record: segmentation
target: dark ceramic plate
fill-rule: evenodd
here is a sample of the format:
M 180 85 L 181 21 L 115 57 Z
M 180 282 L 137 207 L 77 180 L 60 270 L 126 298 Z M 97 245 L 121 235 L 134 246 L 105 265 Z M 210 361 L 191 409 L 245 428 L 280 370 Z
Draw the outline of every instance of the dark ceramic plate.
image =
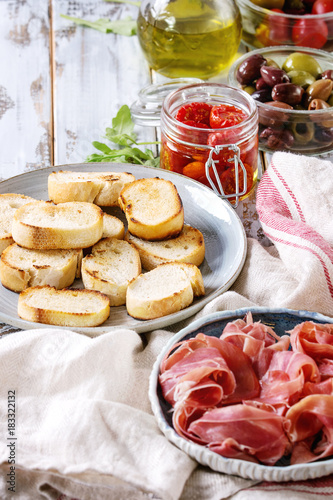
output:
M 252 313 L 253 321 L 259 321 L 273 328 L 276 333 L 281 336 L 301 322 L 309 320 L 319 323 L 333 323 L 333 318 L 327 317 L 320 314 L 301 310 L 297 311 L 286 309 L 245 308 L 232 311 L 226 311 L 218 312 L 196 320 L 173 337 L 161 352 L 154 365 L 150 378 L 149 396 L 154 414 L 161 430 L 170 441 L 200 463 L 209 467 L 215 471 L 238 475 L 242 477 L 257 480 L 273 481 L 277 482 L 295 480 L 304 480 L 324 476 L 333 472 L 333 458 L 307 464 L 289 465 L 288 461 L 282 460 L 274 466 L 267 466 L 237 459 L 227 459 L 209 450 L 203 446 L 198 445 L 179 436 L 172 427 L 172 409 L 162 396 L 158 381 L 160 365 L 164 357 L 174 345 L 181 341 L 194 337 L 199 333 L 219 337 L 227 323 L 239 318 L 243 319 L 248 311 Z

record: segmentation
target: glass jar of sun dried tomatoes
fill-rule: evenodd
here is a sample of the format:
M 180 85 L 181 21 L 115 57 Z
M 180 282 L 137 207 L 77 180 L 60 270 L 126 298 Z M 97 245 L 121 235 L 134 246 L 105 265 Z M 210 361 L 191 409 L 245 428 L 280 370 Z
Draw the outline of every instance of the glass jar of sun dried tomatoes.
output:
M 182 87 L 167 95 L 163 102 L 161 113 L 161 156 L 160 167 L 185 175 L 206 185 L 236 206 L 239 200 L 245 198 L 254 188 L 258 173 L 258 113 L 255 101 L 245 92 L 223 84 L 211 83 L 199 83 Z

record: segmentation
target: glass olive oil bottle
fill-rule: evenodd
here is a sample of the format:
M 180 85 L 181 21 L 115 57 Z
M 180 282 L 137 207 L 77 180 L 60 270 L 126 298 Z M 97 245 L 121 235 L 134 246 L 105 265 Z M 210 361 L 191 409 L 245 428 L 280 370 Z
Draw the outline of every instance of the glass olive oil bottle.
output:
M 208 78 L 217 74 L 231 63 L 239 47 L 241 36 L 241 20 L 239 10 L 233 0 L 142 0 L 138 19 L 138 37 L 144 54 L 151 68 L 164 75 L 171 78 L 180 77 L 189 77 Z

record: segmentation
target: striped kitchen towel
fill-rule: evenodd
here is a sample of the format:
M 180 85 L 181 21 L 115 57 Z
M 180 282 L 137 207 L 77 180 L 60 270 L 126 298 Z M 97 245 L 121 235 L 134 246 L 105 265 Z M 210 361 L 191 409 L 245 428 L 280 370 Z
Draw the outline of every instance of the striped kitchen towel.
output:
M 250 488 L 246 488 L 238 492 L 229 499 L 227 500 L 284 500 L 286 497 L 293 500 L 316 500 L 332 498 L 333 496 L 333 475 L 324 477 L 315 479 L 311 479 L 307 481 L 289 482 L 274 483 L 272 482 L 263 482 Z
M 275 247 L 288 275 L 294 279 L 293 290 L 287 290 L 289 307 L 295 305 L 299 308 L 306 308 L 333 316 L 333 163 L 325 160 L 282 152 L 277 152 L 272 157 L 270 165 L 264 174 L 260 182 L 257 193 L 257 210 L 263 230 Z

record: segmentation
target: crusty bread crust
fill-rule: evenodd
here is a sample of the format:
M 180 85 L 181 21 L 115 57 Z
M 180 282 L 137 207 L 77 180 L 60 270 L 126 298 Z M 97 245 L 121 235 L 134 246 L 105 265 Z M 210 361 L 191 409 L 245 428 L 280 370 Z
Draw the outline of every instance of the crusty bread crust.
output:
M 71 202 L 54 205 L 49 202 L 41 202 L 29 203 L 23 206 L 16 211 L 13 218 L 12 231 L 12 235 L 15 242 L 24 247 L 34 249 L 64 249 L 87 248 L 93 245 L 102 237 L 103 229 L 103 212 L 99 207 L 91 203 L 83 202 Z
M 204 237 L 200 231 L 185 224 L 181 232 L 178 237 L 166 240 L 158 241 L 148 241 L 136 237 L 129 232 L 126 233 L 125 240 L 133 244 L 139 252 L 142 266 L 146 270 L 151 270 L 163 263 L 168 262 L 184 262 L 200 266 L 204 260 L 205 254 L 205 248 Z
M 2 254 L 3 250 L 14 242 L 12 235 L 12 223 L 14 214 L 17 209 L 24 204 L 32 202 L 36 200 L 30 197 L 24 195 L 13 193 L 8 193 L 4 194 L 0 194 L 0 255 Z
M 15 243 L 6 248 L 1 256 L 0 265 L 0 279 L 3 286 L 15 292 L 20 292 L 29 287 L 48 285 L 59 289 L 71 286 L 76 277 L 80 277 L 80 270 L 83 251 L 78 249 L 72 250 L 35 250 L 23 248 L 19 246 Z
M 114 238 L 105 238 L 93 246 L 91 254 L 87 255 L 82 262 L 82 278 L 85 288 L 97 290 L 107 295 L 110 299 L 110 306 L 117 306 L 125 304 L 127 287 L 131 280 L 138 276 L 141 272 L 141 263 L 139 254 L 135 248 L 128 242 Z
M 137 180 L 126 186 L 121 192 L 119 198 L 119 206 L 124 212 L 127 220 L 129 232 L 135 236 L 147 240 L 162 240 L 178 236 L 182 229 L 184 224 L 184 211 L 182 201 L 174 184 L 170 181 L 156 177 Z
M 168 263 L 172 268 L 172 266 L 177 266 L 181 267 L 188 277 L 190 281 L 193 291 L 194 297 L 205 296 L 205 289 L 202 275 L 200 269 L 196 265 L 188 263 L 182 262 L 172 262 Z
M 131 282 L 127 289 L 126 298 L 126 306 L 128 314 L 137 319 L 145 320 L 149 319 L 153 319 L 177 312 L 190 305 L 193 301 L 194 296 L 204 294 L 204 290 L 202 278 L 200 271 L 197 267 L 191 264 L 173 262 L 163 264 L 144 274 L 140 275 Z
M 125 231 L 125 227 L 122 221 L 118 218 L 105 212 L 103 214 L 103 233 L 102 238 L 113 237 L 117 238 L 118 239 L 124 239 Z
M 124 186 L 125 186 L 136 179 L 132 174 L 124 172 L 117 173 L 111 172 L 84 172 L 58 171 L 50 174 L 48 178 L 48 193 L 49 197 L 55 204 L 73 201 L 83 201 L 97 204 L 99 206 L 117 206 L 119 195 Z
M 29 321 L 60 326 L 75 327 L 93 327 L 102 324 L 109 317 L 110 311 L 110 306 L 108 297 L 97 291 L 82 289 L 66 289 L 58 290 L 55 288 L 46 286 L 28 288 L 20 293 L 18 303 L 18 315 L 23 319 Z

